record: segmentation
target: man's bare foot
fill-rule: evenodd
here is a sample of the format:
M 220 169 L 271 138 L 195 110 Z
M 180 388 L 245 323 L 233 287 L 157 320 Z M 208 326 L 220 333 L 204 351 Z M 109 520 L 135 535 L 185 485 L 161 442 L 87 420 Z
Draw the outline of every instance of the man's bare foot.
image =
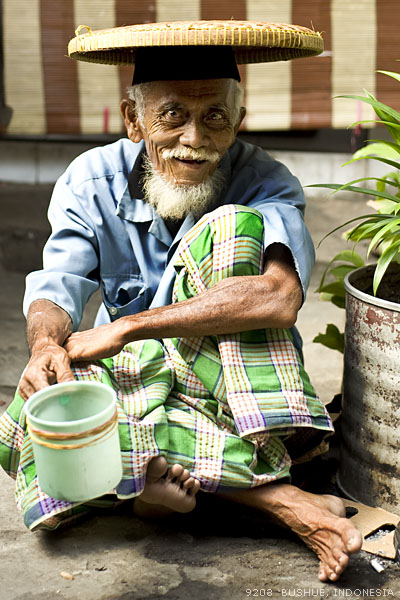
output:
M 223 495 L 228 499 L 257 508 L 267 513 L 292 530 L 314 551 L 320 560 L 319 577 L 321 581 L 336 581 L 348 564 L 350 556 L 360 550 L 362 543 L 362 536 L 350 520 L 345 518 L 345 510 L 342 502 L 339 498 L 329 495 L 317 495 L 306 492 L 288 484 L 271 484 L 260 487 Z
M 138 516 L 149 517 L 165 516 L 173 512 L 187 513 L 193 510 L 196 504 L 196 500 L 195 496 L 200 488 L 200 482 L 191 476 L 188 470 L 184 469 L 181 465 L 177 464 L 168 469 L 168 464 L 164 457 L 158 457 L 151 460 L 148 466 L 146 474 L 146 483 L 142 494 L 135 499 L 134 506 L 134 511 Z
M 292 529 L 317 555 L 320 559 L 319 576 L 320 581 L 337 581 L 342 573 L 348 565 L 351 554 L 356 553 L 361 549 L 362 537 L 352 522 L 345 518 L 345 509 L 341 500 L 335 496 L 327 495 L 320 496 L 303 492 L 308 496 L 309 504 L 302 509 L 312 512 L 308 519 L 304 520 L 304 514 L 299 511 L 296 517 L 301 519 L 302 523 L 293 523 Z

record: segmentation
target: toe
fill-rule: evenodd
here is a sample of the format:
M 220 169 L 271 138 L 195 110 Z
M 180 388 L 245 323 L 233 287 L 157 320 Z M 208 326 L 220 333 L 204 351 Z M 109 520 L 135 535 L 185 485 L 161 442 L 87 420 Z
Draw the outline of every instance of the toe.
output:
M 181 465 L 177 464 L 173 464 L 169 470 L 167 479 L 170 480 L 178 478 L 180 478 L 183 472 L 184 472 L 184 468 Z
M 325 563 L 325 571 L 329 579 L 329 580 L 333 581 L 337 579 L 338 575 L 337 571 L 336 570 L 338 566 L 340 570 L 340 568 L 337 562 L 333 560 L 328 561 L 330 562 Z
M 192 495 L 197 494 L 197 493 L 200 489 L 200 487 L 201 485 L 199 480 L 195 479 L 194 482 L 193 486 L 191 490 Z
M 324 570 L 326 578 L 326 580 L 334 581 L 337 577 L 336 573 L 332 569 L 330 566 L 325 563 L 324 566 Z
M 193 496 L 199 491 L 200 487 L 200 482 L 194 478 L 190 477 L 184 482 L 183 487 L 188 494 Z
M 340 573 L 345 569 L 349 562 L 349 556 L 337 548 L 333 553 L 335 560 L 336 558 L 337 564 L 335 571 L 336 573 Z
M 190 477 L 190 472 L 186 469 L 184 469 L 179 479 L 180 479 L 181 483 L 183 484 L 187 482 L 187 481 Z
M 326 574 L 324 565 L 321 562 L 319 569 L 318 578 L 319 576 L 320 581 L 324 581 L 323 582 L 328 580 L 328 575 Z
M 183 486 L 182 486 L 185 490 L 189 490 L 192 488 L 195 481 L 196 480 L 192 477 L 188 477 L 183 483 Z
M 147 469 L 146 475 L 151 478 L 155 478 L 157 479 L 162 477 L 167 471 L 168 467 L 166 459 L 162 456 L 159 456 L 152 459 L 149 463 Z
M 361 534 L 358 530 L 354 529 L 348 537 L 347 540 L 347 544 L 346 544 L 348 552 L 353 553 L 358 552 L 360 549 L 362 545 L 362 538 Z
M 362 545 L 362 536 L 360 532 L 348 519 L 344 518 L 340 518 L 337 524 L 337 530 L 339 535 L 341 536 L 344 547 L 345 552 L 351 554 L 359 551 Z

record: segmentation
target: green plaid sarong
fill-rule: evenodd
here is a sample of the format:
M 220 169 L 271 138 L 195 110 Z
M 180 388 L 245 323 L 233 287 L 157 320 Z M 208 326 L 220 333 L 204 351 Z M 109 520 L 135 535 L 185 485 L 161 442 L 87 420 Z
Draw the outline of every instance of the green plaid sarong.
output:
M 268 329 L 237 334 L 194 338 L 137 341 L 129 343 L 118 356 L 91 364 L 74 364 L 74 372 L 78 379 L 101 381 L 113 387 L 117 394 L 123 478 L 114 492 L 119 499 L 134 497 L 142 493 L 148 462 L 155 457 L 163 454 L 170 465 L 180 463 L 200 481 L 202 491 L 216 492 L 236 487 L 245 488 L 266 484 L 289 476 L 291 462 L 283 438 L 303 426 L 328 431 L 333 429 L 328 414 L 316 396 L 294 347 L 289 330 Z M 262 217 L 258 212 L 245 207 L 228 205 L 204 216 L 181 241 L 174 264 L 177 272 L 173 301 L 178 302 L 204 291 L 225 277 L 260 274 L 264 258 Z M 16 478 L 16 500 L 23 513 L 25 524 L 32 529 L 40 527 L 53 528 L 87 508 L 88 504 L 79 505 L 51 498 L 42 491 L 38 483 L 30 438 L 27 434 L 22 400 L 17 396 L 0 420 L 0 463 L 9 475 Z

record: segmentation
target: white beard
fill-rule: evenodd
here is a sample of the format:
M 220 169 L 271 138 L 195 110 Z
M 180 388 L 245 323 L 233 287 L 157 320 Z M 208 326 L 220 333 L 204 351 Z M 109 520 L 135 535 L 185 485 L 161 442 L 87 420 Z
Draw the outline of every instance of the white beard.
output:
M 163 219 L 177 221 L 183 219 L 190 213 L 197 219 L 210 210 L 217 200 L 225 184 L 225 177 L 219 168 L 203 183 L 195 185 L 178 185 L 169 182 L 155 170 L 148 157 L 144 156 L 143 166 L 144 164 L 145 174 L 142 181 L 142 186 L 146 201 L 155 208 Z

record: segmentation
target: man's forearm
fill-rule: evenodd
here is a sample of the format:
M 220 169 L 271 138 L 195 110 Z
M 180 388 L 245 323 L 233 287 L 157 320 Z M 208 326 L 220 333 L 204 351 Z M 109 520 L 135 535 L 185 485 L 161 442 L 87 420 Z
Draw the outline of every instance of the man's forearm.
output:
M 188 300 L 123 318 L 119 320 L 125 343 L 136 339 L 201 336 L 234 333 L 256 329 L 269 328 L 288 328 L 295 324 L 302 293 L 295 289 L 292 294 L 284 296 L 278 288 L 263 285 L 259 276 L 253 277 L 232 277 L 221 282 L 205 292 Z
M 121 327 L 126 329 L 127 342 L 135 339 L 201 336 L 232 333 L 267 328 L 288 328 L 294 325 L 302 300 L 302 292 L 300 282 L 287 249 L 280 245 L 274 245 L 270 251 L 263 275 L 232 277 L 223 280 L 203 293 L 183 302 L 151 310 L 121 319 Z
M 33 302 L 30 307 L 27 318 L 27 338 L 30 351 L 32 352 L 37 348 L 42 348 L 50 343 L 54 343 L 62 347 L 65 340 L 72 332 L 72 322 L 70 316 L 61 308 L 49 300 L 44 299 L 40 299 Z
M 149 310 L 130 316 L 120 318 L 110 324 L 86 331 L 74 333 L 69 337 L 64 346 L 72 360 L 92 360 L 115 355 L 129 342 L 142 339 L 156 339 L 176 337 L 198 337 L 211 335 L 235 333 L 257 329 L 272 328 L 289 328 L 295 323 L 302 300 L 302 290 L 298 276 L 285 249 L 275 248 L 269 255 L 263 275 L 229 277 L 190 299 L 166 306 Z

